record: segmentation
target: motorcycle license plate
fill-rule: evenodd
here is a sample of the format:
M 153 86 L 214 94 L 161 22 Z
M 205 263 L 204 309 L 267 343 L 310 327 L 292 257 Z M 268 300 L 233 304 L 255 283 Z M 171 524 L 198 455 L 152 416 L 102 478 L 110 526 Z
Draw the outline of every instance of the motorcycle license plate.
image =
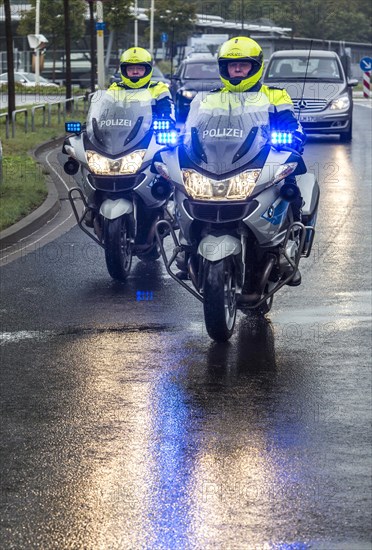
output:
M 300 115 L 300 121 L 305 122 L 316 122 L 316 117 L 305 115 Z

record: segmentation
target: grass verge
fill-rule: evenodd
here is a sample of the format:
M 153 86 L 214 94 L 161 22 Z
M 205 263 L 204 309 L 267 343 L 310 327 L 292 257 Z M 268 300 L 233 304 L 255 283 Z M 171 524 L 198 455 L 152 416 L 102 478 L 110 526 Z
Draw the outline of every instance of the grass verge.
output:
M 4 230 L 24 217 L 40 206 L 47 196 L 47 188 L 45 182 L 47 172 L 41 165 L 37 163 L 31 155 L 31 151 L 44 142 L 55 139 L 64 135 L 64 121 L 61 116 L 59 124 L 57 114 L 53 114 L 51 118 L 51 125 L 43 127 L 42 112 L 35 112 L 35 125 L 36 131 L 25 133 L 24 128 L 24 123 L 21 117 L 17 121 L 15 138 L 5 139 L 4 119 L 0 122 L 0 135 L 3 151 L 2 174 L 2 183 L 0 183 L 0 231 Z M 74 120 L 85 120 L 85 115 L 81 113 L 75 113 Z

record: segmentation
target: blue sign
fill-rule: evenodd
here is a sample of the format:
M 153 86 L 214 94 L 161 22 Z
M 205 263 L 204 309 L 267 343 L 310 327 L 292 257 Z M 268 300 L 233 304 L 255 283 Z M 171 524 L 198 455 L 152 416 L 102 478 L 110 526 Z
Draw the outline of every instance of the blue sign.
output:
M 363 57 L 360 61 L 360 67 L 363 72 L 368 72 L 372 70 L 372 58 L 365 56 L 367 57 Z
M 96 22 L 95 27 L 96 31 L 104 31 L 106 28 L 106 23 L 104 22 Z
M 168 41 L 168 34 L 164 32 L 161 35 L 161 42 L 164 43 Z

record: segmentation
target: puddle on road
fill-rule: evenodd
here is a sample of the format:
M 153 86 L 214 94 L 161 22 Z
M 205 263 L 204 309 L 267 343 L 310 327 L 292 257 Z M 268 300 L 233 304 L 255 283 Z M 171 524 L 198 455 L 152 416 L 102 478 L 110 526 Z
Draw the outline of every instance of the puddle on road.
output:
M 363 291 L 358 292 L 341 292 L 336 295 L 337 301 L 328 304 L 312 305 L 309 307 L 301 307 L 301 309 L 287 309 L 277 313 L 273 309 L 273 321 L 280 323 L 288 323 L 289 318 L 291 322 L 302 324 L 313 324 L 314 322 L 331 323 L 335 323 L 341 328 L 349 328 L 356 324 L 370 322 L 371 318 L 371 296 L 369 292 Z
M 152 324 L 146 325 L 132 325 L 120 326 L 98 327 L 69 327 L 64 330 L 59 331 L 55 330 L 33 331 L 28 331 L 0 332 L 0 346 L 9 343 L 17 343 L 23 340 L 28 340 L 32 339 L 37 340 L 43 340 L 57 336 L 68 336 L 72 335 L 76 336 L 90 334 L 95 335 L 105 333 L 125 333 L 148 332 L 152 332 L 156 333 L 161 332 L 174 332 L 174 328 L 170 325 Z

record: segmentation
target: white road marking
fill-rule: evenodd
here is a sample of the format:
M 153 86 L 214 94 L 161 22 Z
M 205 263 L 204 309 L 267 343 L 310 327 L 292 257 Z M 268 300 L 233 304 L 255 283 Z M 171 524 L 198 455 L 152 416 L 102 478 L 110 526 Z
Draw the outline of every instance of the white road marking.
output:
M 18 331 L 14 332 L 4 332 L 0 333 L 0 345 L 7 343 L 15 343 L 27 339 L 46 338 L 55 333 L 52 331 Z
M 69 188 L 64 180 L 50 163 L 49 160 L 49 156 L 56 150 L 51 150 L 46 156 L 46 161 L 49 166 L 57 176 L 63 184 L 67 190 L 68 192 L 69 190 Z
M 371 109 L 372 107 L 372 101 L 370 100 L 362 100 L 358 101 L 354 100 L 354 105 L 355 105 L 368 108 Z

